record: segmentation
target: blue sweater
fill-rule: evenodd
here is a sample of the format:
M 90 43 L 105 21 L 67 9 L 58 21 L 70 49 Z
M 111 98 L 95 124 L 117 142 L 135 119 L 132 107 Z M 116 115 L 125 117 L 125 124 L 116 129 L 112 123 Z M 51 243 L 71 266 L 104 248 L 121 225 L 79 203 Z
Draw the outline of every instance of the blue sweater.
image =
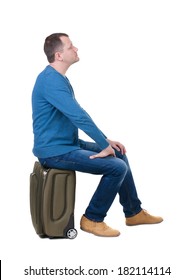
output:
M 104 150 L 109 144 L 106 139 L 106 137 L 96 125 L 89 115 L 87 113 L 78 103 L 75 98 L 73 90 L 67 78 L 62 75 L 49 65 L 38 75 L 38 76 L 33 89 L 32 96 L 32 109 L 33 125 L 34 141 L 33 154 L 39 158 L 45 158 L 64 154 L 80 148 L 79 146 L 78 129 L 83 131 L 99 145 Z

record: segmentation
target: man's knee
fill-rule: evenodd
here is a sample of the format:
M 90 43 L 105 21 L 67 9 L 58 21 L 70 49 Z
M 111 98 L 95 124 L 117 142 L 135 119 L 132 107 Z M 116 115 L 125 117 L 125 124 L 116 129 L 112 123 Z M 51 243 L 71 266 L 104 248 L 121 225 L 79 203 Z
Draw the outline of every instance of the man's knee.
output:
M 126 163 L 122 160 L 118 158 L 115 158 L 114 164 L 113 164 L 112 168 L 112 172 L 113 172 L 115 176 L 125 176 L 128 170 L 128 167 Z

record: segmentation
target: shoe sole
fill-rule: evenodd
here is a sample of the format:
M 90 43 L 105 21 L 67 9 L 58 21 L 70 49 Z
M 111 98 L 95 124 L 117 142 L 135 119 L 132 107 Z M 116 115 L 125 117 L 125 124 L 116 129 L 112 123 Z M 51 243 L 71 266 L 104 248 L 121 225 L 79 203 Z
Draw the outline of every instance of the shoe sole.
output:
M 99 237 L 117 237 L 121 234 L 120 233 L 117 235 L 112 235 L 114 236 L 110 235 L 112 236 L 106 235 L 102 235 L 94 233 L 90 231 L 84 229 L 80 227 L 81 230 L 88 233 L 92 234 Z
M 145 223 L 131 224 L 127 224 L 126 222 L 126 226 L 132 226 L 145 225 L 151 225 L 158 224 L 164 221 L 162 219 L 162 221 L 151 223 Z

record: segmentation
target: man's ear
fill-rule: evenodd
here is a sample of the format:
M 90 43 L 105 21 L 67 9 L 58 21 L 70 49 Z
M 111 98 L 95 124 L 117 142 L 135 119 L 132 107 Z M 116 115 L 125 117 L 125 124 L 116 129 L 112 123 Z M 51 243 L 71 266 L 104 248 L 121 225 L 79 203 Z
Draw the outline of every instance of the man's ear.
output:
M 59 61 L 63 61 L 63 59 L 60 52 L 56 52 L 55 55 L 55 60 Z

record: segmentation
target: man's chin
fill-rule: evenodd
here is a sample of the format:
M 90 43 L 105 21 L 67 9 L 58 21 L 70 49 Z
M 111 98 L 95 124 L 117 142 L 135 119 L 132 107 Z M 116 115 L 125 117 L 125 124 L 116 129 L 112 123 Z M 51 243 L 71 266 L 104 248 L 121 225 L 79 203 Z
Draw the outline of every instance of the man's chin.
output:
M 77 57 L 74 62 L 75 63 L 79 61 L 80 59 L 81 58 Z

